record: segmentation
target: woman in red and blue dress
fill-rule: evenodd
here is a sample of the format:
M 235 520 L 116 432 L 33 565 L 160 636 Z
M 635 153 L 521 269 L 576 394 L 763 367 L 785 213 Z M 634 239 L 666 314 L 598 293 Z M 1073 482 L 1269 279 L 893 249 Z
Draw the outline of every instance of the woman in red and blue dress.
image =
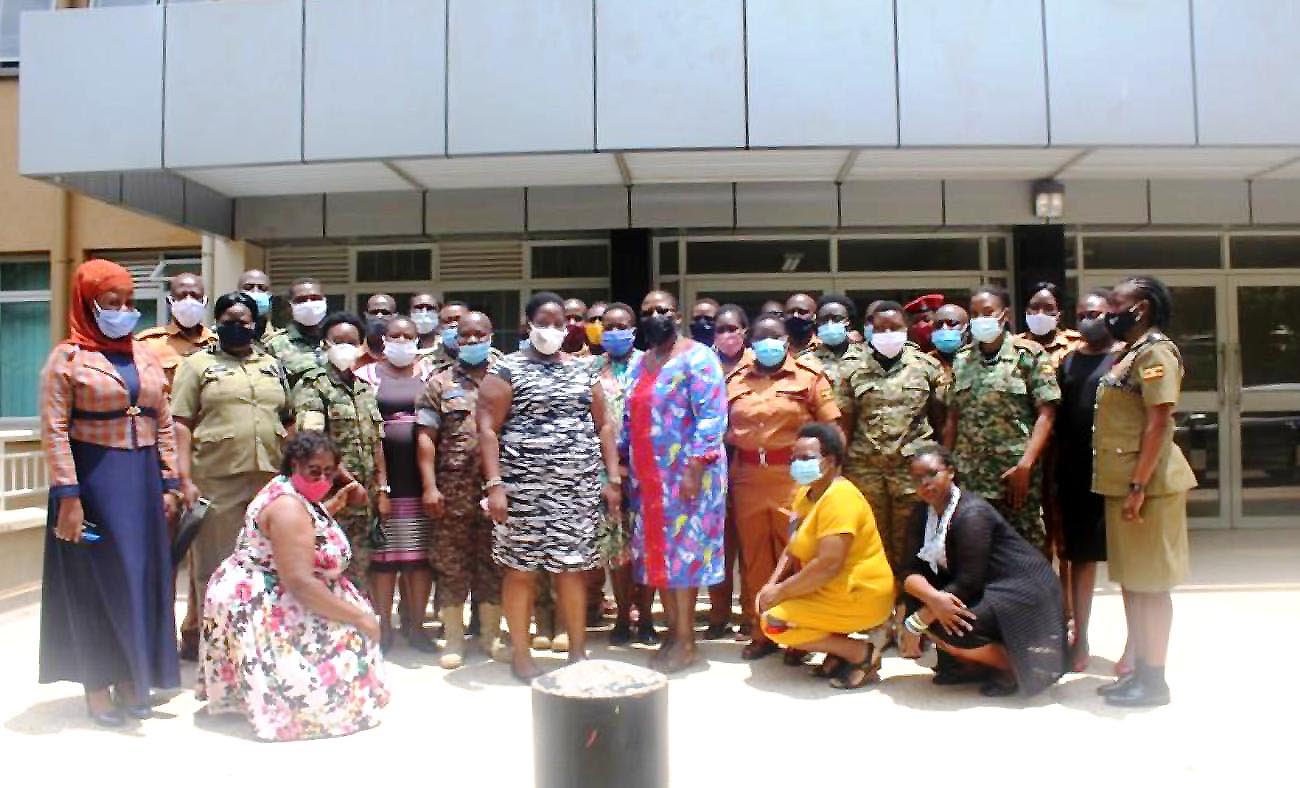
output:
M 654 657 L 653 666 L 666 673 L 682 670 L 697 660 L 693 622 L 696 589 L 722 581 L 727 472 L 723 442 L 727 420 L 725 381 L 716 355 L 706 346 L 678 335 L 680 317 L 674 296 L 658 290 L 647 295 L 641 306 L 640 333 L 649 348 L 629 368 L 630 383 L 621 442 L 628 460 L 633 564 L 637 582 L 659 588 L 670 622 L 669 634 Z

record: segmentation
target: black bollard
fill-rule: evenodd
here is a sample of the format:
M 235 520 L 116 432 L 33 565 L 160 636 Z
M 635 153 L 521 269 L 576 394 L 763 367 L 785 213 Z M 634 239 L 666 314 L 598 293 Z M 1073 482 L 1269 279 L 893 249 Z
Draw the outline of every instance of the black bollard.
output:
M 535 679 L 532 684 L 535 776 L 535 788 L 665 788 L 668 784 L 667 697 L 668 682 L 664 675 L 644 668 L 613 661 L 593 660 L 579 662 Z

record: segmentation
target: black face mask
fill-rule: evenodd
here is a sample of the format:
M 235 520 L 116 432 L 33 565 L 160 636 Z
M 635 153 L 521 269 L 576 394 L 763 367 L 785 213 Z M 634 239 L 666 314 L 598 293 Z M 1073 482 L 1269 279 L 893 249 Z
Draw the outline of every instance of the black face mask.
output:
M 1095 345 L 1100 344 L 1110 338 L 1110 335 L 1106 325 L 1107 321 L 1106 316 L 1101 316 L 1094 318 L 1083 318 L 1078 321 L 1078 330 L 1087 342 Z
M 715 338 L 715 322 L 713 318 L 705 317 L 700 317 L 693 320 L 690 327 L 692 338 L 696 341 L 707 346 L 712 346 Z
M 256 328 L 247 326 L 238 322 L 222 322 L 217 324 L 217 334 L 221 348 L 242 348 L 250 346 L 256 337 Z
M 791 337 L 801 343 L 806 340 L 812 335 L 814 328 L 814 321 L 812 318 L 795 315 L 789 315 L 784 320 L 787 332 Z
M 1108 313 L 1105 318 L 1105 327 L 1109 334 L 1116 339 L 1125 340 L 1138 321 L 1136 312 L 1137 304 L 1121 313 Z
M 640 319 L 640 332 L 650 347 L 661 345 L 676 333 L 676 325 L 672 315 L 657 313 Z

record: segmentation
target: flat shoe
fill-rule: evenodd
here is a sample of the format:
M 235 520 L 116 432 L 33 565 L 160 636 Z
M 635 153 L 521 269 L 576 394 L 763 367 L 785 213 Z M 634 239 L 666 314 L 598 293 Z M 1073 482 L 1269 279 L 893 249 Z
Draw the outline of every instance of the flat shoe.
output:
M 980 688 L 980 694 L 985 697 L 1005 697 L 1013 695 L 1018 691 L 1018 685 L 1014 682 L 1006 682 L 995 679 L 985 682 Z
M 704 633 L 703 640 L 719 640 L 733 636 L 734 631 L 730 623 L 724 622 L 725 623 L 710 624 Z
M 1147 682 L 1139 681 L 1133 681 L 1122 688 L 1106 695 L 1104 699 L 1108 705 L 1123 707 L 1153 707 L 1167 705 L 1170 701 L 1170 694 L 1168 686 L 1158 687 L 1152 687 Z
M 612 646 L 624 646 L 630 643 L 632 638 L 631 627 L 629 623 L 623 622 L 617 622 L 609 634 L 609 644 Z
M 761 659 L 779 650 L 779 646 L 775 642 L 768 640 L 756 640 L 751 642 L 742 649 L 741 656 L 743 660 L 752 661 Z
M 791 648 L 787 648 L 784 653 L 783 658 L 784 665 L 792 667 L 804 664 L 810 656 L 809 652 L 803 650 Z
M 1128 685 L 1136 682 L 1136 673 L 1129 673 L 1109 684 L 1102 685 L 1097 688 L 1097 694 L 1106 697 L 1119 692 L 1125 691 Z
M 650 624 L 644 625 L 638 624 L 636 636 L 636 640 L 639 644 L 652 646 L 660 644 L 661 639 L 656 629 Z

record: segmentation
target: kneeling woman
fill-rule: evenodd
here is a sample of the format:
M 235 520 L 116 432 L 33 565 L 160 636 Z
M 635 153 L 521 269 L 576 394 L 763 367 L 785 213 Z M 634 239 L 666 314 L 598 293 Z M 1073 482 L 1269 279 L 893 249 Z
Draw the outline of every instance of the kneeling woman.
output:
M 987 501 L 954 485 L 954 468 L 948 451 L 938 446 L 920 448 L 911 463 L 910 475 L 924 504 L 917 507 L 908 555 L 912 556 L 903 584 L 910 616 L 904 622 L 910 632 L 932 636 L 939 648 L 973 667 L 973 674 L 988 678 L 980 692 L 989 697 L 1020 693 L 1031 696 L 1056 682 L 1064 671 L 1065 633 L 1061 594 L 1057 578 L 1041 552 L 1021 537 Z
M 850 638 L 847 633 L 876 628 L 890 617 L 894 598 L 894 581 L 870 507 L 857 487 L 840 475 L 845 449 L 841 434 L 829 424 L 813 423 L 801 427 L 794 447 L 791 474 L 801 487 L 796 493 L 792 521 L 798 525 L 772 576 L 756 597 L 756 607 L 761 612 L 764 634 L 781 645 L 828 655 L 821 674 L 832 675 L 832 687 L 854 690 L 875 679 L 882 655 L 877 644 Z
M 339 452 L 328 437 L 318 431 L 303 431 L 285 444 L 283 473 L 270 481 L 249 505 L 235 551 L 212 576 L 205 598 L 197 697 L 208 701 L 210 713 L 245 713 L 261 740 L 290 740 L 343 735 L 377 725 L 379 711 L 388 701 L 379 646 L 379 621 L 365 596 L 344 573 L 351 556 L 348 538 L 329 512 L 363 504 L 366 493 L 359 483 L 338 470 Z

